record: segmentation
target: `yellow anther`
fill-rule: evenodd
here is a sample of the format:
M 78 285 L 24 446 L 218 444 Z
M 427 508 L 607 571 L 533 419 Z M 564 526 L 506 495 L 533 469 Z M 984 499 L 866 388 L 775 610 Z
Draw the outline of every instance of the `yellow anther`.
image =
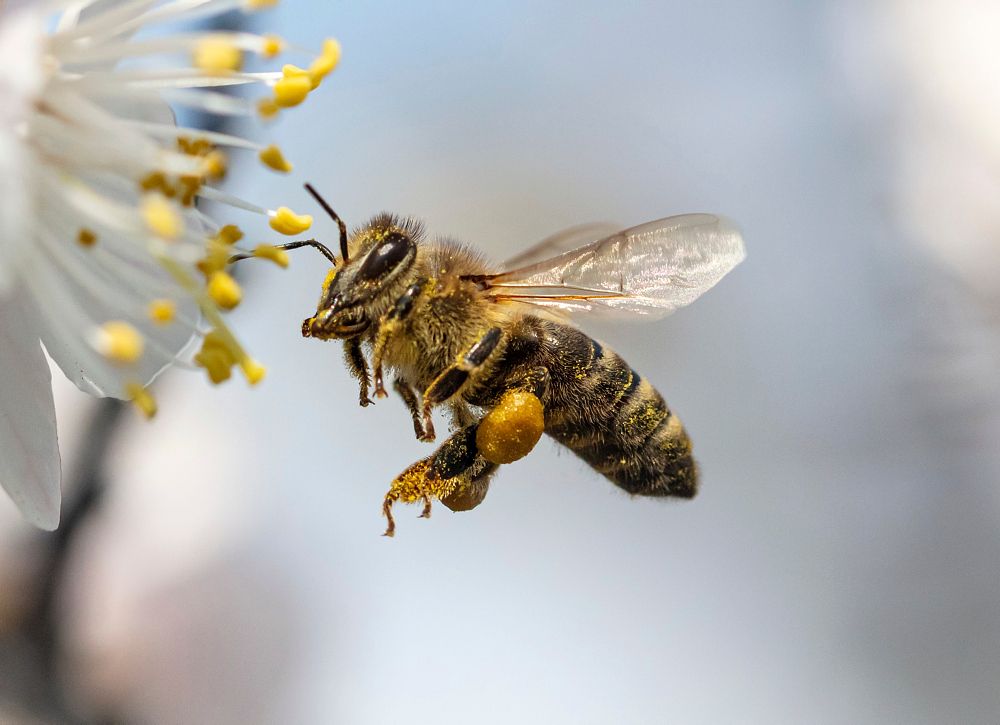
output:
M 261 244 L 254 249 L 254 256 L 270 260 L 282 268 L 287 268 L 289 264 L 289 257 L 287 251 L 271 245 Z
M 311 215 L 297 215 L 292 210 L 287 207 L 281 207 L 276 210 L 269 212 L 271 228 L 282 234 L 289 235 L 294 235 L 299 234 L 309 229 L 313 220 Z
M 227 273 L 223 271 L 215 271 L 210 275 L 207 287 L 207 292 L 212 299 L 220 308 L 228 310 L 237 306 L 242 298 L 242 290 L 236 281 Z
M 284 39 L 274 34 L 270 34 L 263 37 L 263 44 L 260 51 L 261 56 L 265 58 L 272 58 L 283 52 L 285 45 Z
M 302 75 L 286 75 L 275 83 L 273 100 L 277 107 L 293 107 L 303 102 L 312 89 L 312 81 L 307 72 L 303 71 Z
M 134 382 L 126 384 L 125 389 L 125 393 L 147 419 L 154 417 L 157 411 L 157 405 L 155 400 L 151 393 L 144 387 L 140 384 Z
M 99 328 L 96 338 L 96 345 L 101 354 L 113 362 L 121 364 L 128 364 L 136 362 L 142 355 L 144 348 L 144 341 L 140 332 L 129 323 L 122 321 L 109 321 Z
M 166 239 L 176 239 L 181 233 L 183 229 L 183 220 L 176 209 L 162 194 L 150 193 L 143 197 L 140 208 L 142 216 L 148 228 L 155 234 Z
M 152 172 L 140 180 L 139 184 L 141 189 L 145 191 L 163 190 L 167 187 L 166 178 L 162 172 Z
M 216 239 L 222 243 L 230 246 L 235 244 L 243 238 L 244 234 L 238 226 L 231 224 L 221 227 L 216 236 Z
M 149 304 L 148 313 L 151 320 L 156 323 L 162 325 L 168 324 L 174 320 L 176 312 L 176 304 L 173 300 L 165 299 L 156 299 Z
M 251 358 L 247 357 L 240 361 L 240 366 L 248 382 L 252 385 L 258 384 L 266 376 L 266 367 Z
M 272 144 L 260 152 L 259 157 L 262 162 L 271 169 L 282 172 L 287 173 L 292 171 L 292 165 L 286 160 L 278 146 Z
M 268 120 L 272 119 L 277 115 L 280 110 L 280 108 L 274 100 L 269 98 L 259 100 L 257 106 L 258 113 L 263 119 Z
M 83 227 L 78 233 L 77 240 L 80 245 L 84 247 L 91 247 L 95 245 L 97 241 L 97 235 L 92 231 Z
M 215 329 L 207 334 L 203 340 L 201 349 L 193 358 L 195 362 L 206 370 L 212 383 L 218 384 L 228 379 L 231 375 L 231 368 L 237 361 L 237 357 L 224 335 Z
M 309 72 L 312 82 L 312 87 L 316 88 L 325 77 L 334 70 L 339 63 L 341 55 L 341 47 L 338 41 L 331 38 L 324 41 L 323 50 L 320 56 L 313 61 L 309 68 Z
M 242 51 L 234 44 L 225 38 L 217 36 L 209 36 L 199 41 L 193 52 L 193 64 L 204 71 L 220 73 L 230 72 L 239 70 L 242 65 Z
M 221 179 L 225 174 L 228 167 L 228 160 L 225 154 L 219 150 L 214 150 L 207 153 L 204 157 L 203 168 L 203 172 L 206 177 L 213 179 Z
M 544 429 L 544 416 L 542 404 L 534 394 L 526 391 L 514 390 L 506 393 L 492 410 L 484 416 L 476 433 L 476 447 L 486 460 L 498 464 L 505 464 L 518 460 L 528 454 L 538 442 Z

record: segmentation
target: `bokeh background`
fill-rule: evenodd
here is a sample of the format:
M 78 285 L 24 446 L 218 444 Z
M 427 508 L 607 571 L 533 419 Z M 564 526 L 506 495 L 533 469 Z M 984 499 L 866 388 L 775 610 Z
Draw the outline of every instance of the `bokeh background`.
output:
M 336 345 L 301 339 L 298 324 L 313 308 L 325 270 L 320 255 L 299 251 L 289 272 L 261 264 L 244 270 L 248 299 L 231 317 L 250 347 L 270 367 L 266 383 L 251 391 L 239 379 L 213 390 L 197 376 L 171 372 L 157 384 L 162 413 L 149 425 L 128 411 L 105 460 L 108 492 L 79 528 L 54 581 L 37 582 L 47 539 L 19 523 L 8 500 L 0 500 L 0 656 L 10 717 L 16 720 L 29 662 L 11 649 L 23 592 L 44 583 L 54 589 L 56 686 L 78 722 L 491 723 L 994 723 L 1000 721 L 1000 327 L 1000 49 L 1000 6 L 991 0 L 706 3 L 500 2 L 358 3 L 288 0 L 254 22 L 312 48 L 335 34 L 345 47 L 343 64 L 309 103 L 270 130 L 296 165 L 295 179 L 234 173 L 231 187 L 247 198 L 311 207 L 298 182 L 309 179 L 355 225 L 382 208 L 421 216 L 433 232 L 472 241 L 498 262 L 559 228 L 596 219 L 630 224 L 690 211 L 721 211 L 743 226 L 747 261 L 696 304 L 654 325 L 588 328 L 651 379 L 689 427 L 703 471 L 703 491 L 689 504 L 630 499 L 551 441 L 500 473 L 481 508 L 457 515 L 438 505 L 430 522 L 400 506 L 396 539 L 381 539 L 380 499 L 392 477 L 430 449 L 414 440 L 408 415 L 396 396 L 362 411 Z M 95 404 L 62 380 L 57 387 L 64 466 L 69 470 L 91 450 Z M 316 234 L 333 241 L 336 228 L 317 214 Z

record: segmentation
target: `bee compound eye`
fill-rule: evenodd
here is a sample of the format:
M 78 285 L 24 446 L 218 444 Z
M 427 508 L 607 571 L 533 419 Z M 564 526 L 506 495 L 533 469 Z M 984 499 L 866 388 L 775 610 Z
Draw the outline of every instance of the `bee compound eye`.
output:
M 386 238 L 370 251 L 357 272 L 356 279 L 363 281 L 373 281 L 379 279 L 393 269 L 406 258 L 413 244 L 411 240 L 403 235 L 395 232 L 389 234 Z

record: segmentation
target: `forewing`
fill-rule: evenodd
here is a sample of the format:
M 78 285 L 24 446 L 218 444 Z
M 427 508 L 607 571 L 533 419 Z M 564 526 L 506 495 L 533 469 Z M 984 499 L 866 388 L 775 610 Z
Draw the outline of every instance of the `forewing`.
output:
M 690 214 L 670 217 L 631 228 L 582 247 L 530 265 L 492 276 L 484 280 L 491 295 L 499 300 L 519 301 L 569 312 L 602 313 L 620 316 L 661 317 L 691 302 L 714 285 L 746 256 L 743 241 L 736 226 L 725 218 L 708 214 Z
M 505 271 L 519 269 L 526 266 L 531 265 L 612 235 L 621 228 L 617 225 L 606 222 L 595 222 L 575 226 L 556 232 L 506 261 L 501 268 Z

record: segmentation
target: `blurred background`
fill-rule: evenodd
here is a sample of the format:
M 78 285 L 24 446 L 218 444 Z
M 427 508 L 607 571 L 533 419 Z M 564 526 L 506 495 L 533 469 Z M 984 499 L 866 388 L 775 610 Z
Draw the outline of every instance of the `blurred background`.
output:
M 311 48 L 332 34 L 345 46 L 343 64 L 308 103 L 269 130 L 297 166 L 293 180 L 255 173 L 234 175 L 233 191 L 310 211 L 300 180 L 312 180 L 350 225 L 384 209 L 421 216 L 432 232 L 473 242 L 497 262 L 564 226 L 601 219 L 629 225 L 676 213 L 716 210 L 736 220 L 745 232 L 748 260 L 696 304 L 659 323 L 634 327 L 587 327 L 652 380 L 687 424 L 703 471 L 702 493 L 690 503 L 631 500 L 550 440 L 500 473 L 481 508 L 457 515 L 438 505 L 430 521 L 417 520 L 418 508 L 398 506 L 396 539 L 382 539 L 381 498 L 392 477 L 431 448 L 414 440 L 408 414 L 396 396 L 362 410 L 337 345 L 301 339 L 298 325 L 313 309 L 326 268 L 318 254 L 295 252 L 291 270 L 248 264 L 246 302 L 232 315 L 234 327 L 269 368 L 268 380 L 251 392 L 239 379 L 213 390 L 198 376 L 170 372 L 156 385 L 162 412 L 150 425 L 85 397 L 55 374 L 66 485 L 96 468 L 107 488 L 64 538 L 32 531 L 0 497 L 0 718 L 16 722 L 553 723 L 995 723 L 1000 721 L 1000 363 L 1000 7 L 992 0 L 706 3 L 496 2 L 364 3 L 288 0 L 253 22 Z M 335 226 L 315 211 L 319 237 L 335 240 Z M 107 416 L 117 421 L 101 453 Z

